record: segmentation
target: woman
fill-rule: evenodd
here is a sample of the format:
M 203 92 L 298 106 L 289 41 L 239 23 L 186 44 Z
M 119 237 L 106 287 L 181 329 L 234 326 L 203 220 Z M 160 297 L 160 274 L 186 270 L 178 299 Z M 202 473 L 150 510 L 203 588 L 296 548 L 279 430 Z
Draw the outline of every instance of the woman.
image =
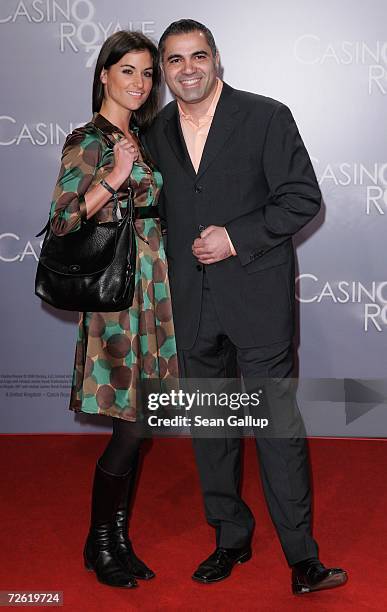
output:
M 132 587 L 137 585 L 136 579 L 150 579 L 155 575 L 135 554 L 128 538 L 128 508 L 133 491 L 141 439 L 137 432 L 140 400 L 139 383 L 145 379 L 164 379 L 177 376 L 177 360 L 165 255 L 156 205 L 162 184 L 161 176 L 146 157 L 139 140 L 139 129 L 144 129 L 153 119 L 157 111 L 160 77 L 157 50 L 153 43 L 141 33 L 121 31 L 110 36 L 102 46 L 95 69 L 93 89 L 93 120 L 69 135 L 63 148 L 61 169 L 54 193 L 50 216 L 53 233 L 61 235 L 78 230 L 83 219 L 94 216 L 98 222 L 106 222 L 120 216 L 127 205 L 129 186 L 132 190 L 136 214 L 137 250 L 135 295 L 132 307 L 122 312 L 105 313 L 85 312 L 80 317 L 70 409 L 112 416 L 113 435 L 96 466 L 92 497 L 91 524 L 84 551 L 86 569 L 94 570 L 99 581 L 111 586 Z M 114 208 L 116 200 L 119 204 L 116 214 Z

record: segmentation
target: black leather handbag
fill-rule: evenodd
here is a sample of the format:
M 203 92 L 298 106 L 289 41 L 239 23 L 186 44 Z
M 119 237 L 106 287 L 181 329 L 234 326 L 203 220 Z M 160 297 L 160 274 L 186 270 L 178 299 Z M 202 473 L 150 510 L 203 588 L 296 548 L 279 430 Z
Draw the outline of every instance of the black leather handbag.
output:
M 131 188 L 128 189 L 128 203 L 123 219 L 98 224 L 93 218 L 83 221 L 80 230 L 57 237 L 53 232 L 49 221 L 41 233 L 46 232 L 40 255 L 35 282 L 35 294 L 45 302 L 57 308 L 73 311 L 111 312 L 125 310 L 132 305 L 135 285 L 136 251 L 134 216 L 134 206 Z

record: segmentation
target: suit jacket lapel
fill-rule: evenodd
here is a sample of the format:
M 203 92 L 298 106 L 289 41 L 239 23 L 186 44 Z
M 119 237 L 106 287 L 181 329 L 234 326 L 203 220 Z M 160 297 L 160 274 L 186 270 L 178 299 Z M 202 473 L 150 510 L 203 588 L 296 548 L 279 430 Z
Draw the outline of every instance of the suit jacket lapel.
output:
M 176 103 L 175 103 L 171 114 L 167 122 L 165 129 L 165 134 L 177 158 L 182 165 L 186 172 L 195 178 L 196 173 L 191 161 L 185 142 L 182 132 Z
M 224 82 L 222 92 L 220 97 L 206 142 L 197 175 L 192 164 L 185 142 L 181 128 L 177 105 L 176 103 L 172 105 L 171 113 L 167 119 L 165 130 L 166 136 L 176 156 L 185 170 L 191 177 L 196 178 L 202 175 L 217 156 L 238 125 L 238 115 L 239 107 L 235 102 L 232 94 L 234 90 Z
M 203 152 L 197 175 L 198 178 L 205 172 L 224 146 L 238 125 L 239 119 L 238 113 L 239 107 L 235 102 L 232 94 L 234 90 L 224 82 L 221 95 L 217 105 L 210 129 Z

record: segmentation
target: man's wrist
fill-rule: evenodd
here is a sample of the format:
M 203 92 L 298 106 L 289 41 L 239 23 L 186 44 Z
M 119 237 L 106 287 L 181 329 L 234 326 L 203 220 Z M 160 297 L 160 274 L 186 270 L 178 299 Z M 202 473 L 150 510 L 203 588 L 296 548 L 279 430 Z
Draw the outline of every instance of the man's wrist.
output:
M 228 240 L 232 256 L 236 256 L 237 254 L 233 244 L 228 233 L 226 228 L 224 227 L 225 232 Z

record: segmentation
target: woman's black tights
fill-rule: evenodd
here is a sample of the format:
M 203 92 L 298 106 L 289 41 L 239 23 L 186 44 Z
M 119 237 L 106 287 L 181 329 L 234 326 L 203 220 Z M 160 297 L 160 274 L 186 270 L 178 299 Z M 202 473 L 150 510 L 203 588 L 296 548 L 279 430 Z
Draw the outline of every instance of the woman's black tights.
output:
M 112 416 L 113 427 L 112 436 L 98 462 L 101 468 L 107 472 L 116 475 L 122 475 L 128 473 L 137 462 L 139 450 L 142 440 L 138 423 L 129 421 Z

